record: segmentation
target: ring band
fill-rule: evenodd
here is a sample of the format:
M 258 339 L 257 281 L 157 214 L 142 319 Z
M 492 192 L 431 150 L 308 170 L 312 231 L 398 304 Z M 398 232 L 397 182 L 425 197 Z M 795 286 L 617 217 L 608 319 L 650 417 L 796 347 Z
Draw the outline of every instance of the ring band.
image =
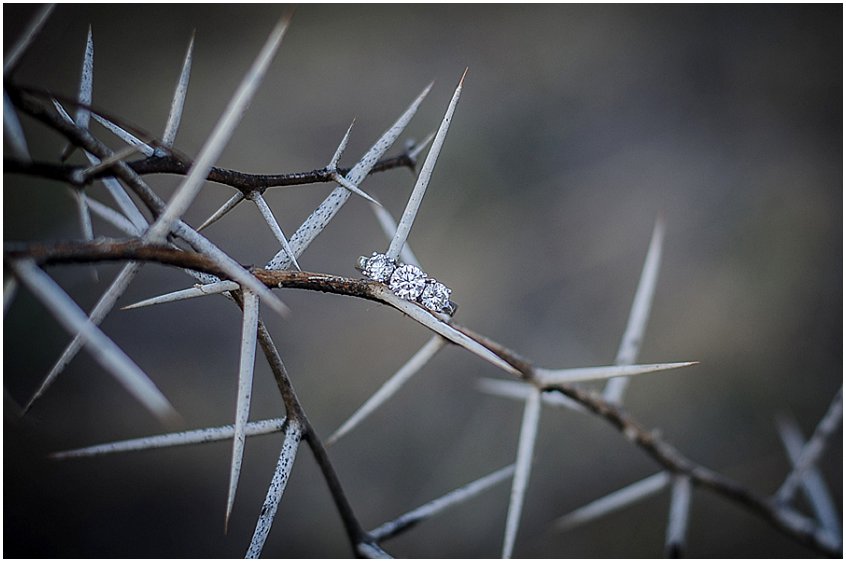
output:
M 356 261 L 355 266 L 366 278 L 384 283 L 399 297 L 415 303 L 432 312 L 441 313 L 453 316 L 459 306 L 449 298 L 452 291 L 442 283 L 429 276 L 418 267 L 410 264 L 401 264 L 384 254 L 373 252 L 370 257 L 360 256 Z

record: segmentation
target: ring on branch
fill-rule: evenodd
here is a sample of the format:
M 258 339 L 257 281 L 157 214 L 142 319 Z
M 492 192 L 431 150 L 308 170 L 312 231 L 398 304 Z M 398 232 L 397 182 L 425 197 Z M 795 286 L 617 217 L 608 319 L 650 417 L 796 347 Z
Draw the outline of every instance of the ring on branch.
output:
M 394 294 L 401 298 L 421 305 L 429 311 L 453 316 L 457 310 L 458 305 L 450 299 L 452 290 L 442 283 L 429 276 L 418 267 L 410 264 L 402 264 L 384 254 L 373 252 L 370 257 L 359 256 L 355 266 L 366 278 L 387 284 Z

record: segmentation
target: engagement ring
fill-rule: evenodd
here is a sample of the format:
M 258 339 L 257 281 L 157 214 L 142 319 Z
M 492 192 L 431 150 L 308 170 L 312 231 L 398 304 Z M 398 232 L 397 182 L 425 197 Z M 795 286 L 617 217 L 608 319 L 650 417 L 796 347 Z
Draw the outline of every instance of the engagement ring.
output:
M 445 313 L 450 316 L 454 315 L 457 309 L 457 304 L 450 300 L 451 290 L 443 284 L 428 275 L 416 266 L 408 264 L 400 264 L 384 255 L 374 252 L 370 257 L 360 256 L 356 263 L 356 269 L 369 279 L 387 284 L 394 294 L 401 298 L 421 305 L 432 312 Z

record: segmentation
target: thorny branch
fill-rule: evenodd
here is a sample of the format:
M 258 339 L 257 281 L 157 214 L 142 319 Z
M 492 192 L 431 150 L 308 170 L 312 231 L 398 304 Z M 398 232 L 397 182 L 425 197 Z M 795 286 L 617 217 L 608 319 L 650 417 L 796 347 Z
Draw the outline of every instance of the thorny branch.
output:
M 826 555 L 840 556 L 840 543 L 811 520 L 786 507 L 764 498 L 737 482 L 689 459 L 661 437 L 657 431 L 647 429 L 621 407 L 605 400 L 600 395 L 569 384 L 542 385 L 531 362 L 498 343 L 461 326 L 452 326 L 491 351 L 519 371 L 521 378 L 538 386 L 545 392 L 558 392 L 574 400 L 615 427 L 628 439 L 668 470 L 689 476 L 692 482 L 731 500 L 758 515 L 795 540 Z M 109 261 L 151 261 L 217 275 L 222 274 L 211 260 L 199 253 L 146 244 L 138 240 L 125 241 L 71 242 L 52 244 L 12 244 L 6 246 L 4 259 L 13 260 L 28 257 L 44 265 Z M 310 426 L 294 393 L 279 354 L 262 324 L 259 331 L 259 340 L 273 370 L 289 415 L 300 419 L 306 428 L 304 435 L 320 465 L 345 524 L 350 539 L 356 545 L 369 544 L 367 536 L 355 517 L 320 440 Z M 328 274 L 294 271 L 272 271 L 254 268 L 250 271 L 268 287 L 312 290 L 378 301 L 380 283 Z
M 324 168 L 301 172 L 278 174 L 252 174 L 224 168 L 212 167 L 207 177 L 208 181 L 233 187 L 246 194 L 256 191 L 262 193 L 268 188 L 285 187 L 332 182 L 337 174 L 345 176 L 351 168 Z M 4 172 L 41 177 L 57 180 L 79 188 L 89 185 L 95 180 L 114 175 L 110 166 L 92 173 L 84 173 L 89 169 L 85 166 L 28 161 L 12 158 L 4 158 Z M 134 127 L 125 126 L 158 149 L 151 157 L 124 163 L 138 176 L 157 174 L 187 175 L 193 164 L 191 159 L 172 147 L 162 148 L 159 142 Z M 59 99 L 66 103 L 89 110 L 114 122 L 120 121 L 93 107 L 62 96 L 51 95 L 36 89 L 7 85 L 6 91 L 14 102 L 21 100 L 21 96 L 28 96 L 30 103 L 40 103 L 44 99 Z M 382 159 L 373 166 L 370 174 L 398 168 L 407 168 L 413 172 L 417 164 L 416 159 L 413 155 L 415 146 L 410 146 L 400 155 Z M 18 105 L 20 109 L 27 111 L 27 106 Z
M 251 174 L 223 168 L 213 167 L 207 177 L 209 181 L 233 187 L 245 194 L 255 191 L 262 192 L 268 188 L 285 187 L 332 182 L 335 174 L 347 175 L 351 168 L 338 168 L 334 170 L 323 168 L 310 171 L 282 174 Z M 4 160 L 4 172 L 28 175 L 61 181 L 76 187 L 82 187 L 90 184 L 94 181 L 115 174 L 109 169 L 104 169 L 92 174 L 83 174 L 88 167 L 44 162 L 30 162 L 8 158 Z M 164 156 L 155 156 L 126 163 L 131 170 L 140 176 L 155 174 L 186 175 L 194 162 L 184 156 L 172 154 Z M 410 155 L 410 150 L 402 154 L 381 160 L 374 165 L 371 174 L 398 168 L 414 169 L 416 162 Z

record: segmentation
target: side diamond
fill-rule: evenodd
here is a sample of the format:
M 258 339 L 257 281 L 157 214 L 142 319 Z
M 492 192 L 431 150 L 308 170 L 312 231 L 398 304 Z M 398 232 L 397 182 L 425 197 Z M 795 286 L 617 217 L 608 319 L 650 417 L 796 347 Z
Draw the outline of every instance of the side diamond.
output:
M 426 274 L 416 266 L 406 264 L 399 267 L 395 270 L 391 276 L 389 285 L 393 292 L 401 298 L 408 300 L 415 300 L 422 292 L 426 283 Z
M 427 283 L 420 297 L 420 302 L 428 309 L 435 312 L 442 312 L 447 306 L 452 291 L 440 282 L 435 281 Z
M 371 257 L 367 259 L 363 273 L 367 277 L 376 281 L 385 282 L 390 278 L 396 267 L 395 263 L 385 255 L 374 253 Z

